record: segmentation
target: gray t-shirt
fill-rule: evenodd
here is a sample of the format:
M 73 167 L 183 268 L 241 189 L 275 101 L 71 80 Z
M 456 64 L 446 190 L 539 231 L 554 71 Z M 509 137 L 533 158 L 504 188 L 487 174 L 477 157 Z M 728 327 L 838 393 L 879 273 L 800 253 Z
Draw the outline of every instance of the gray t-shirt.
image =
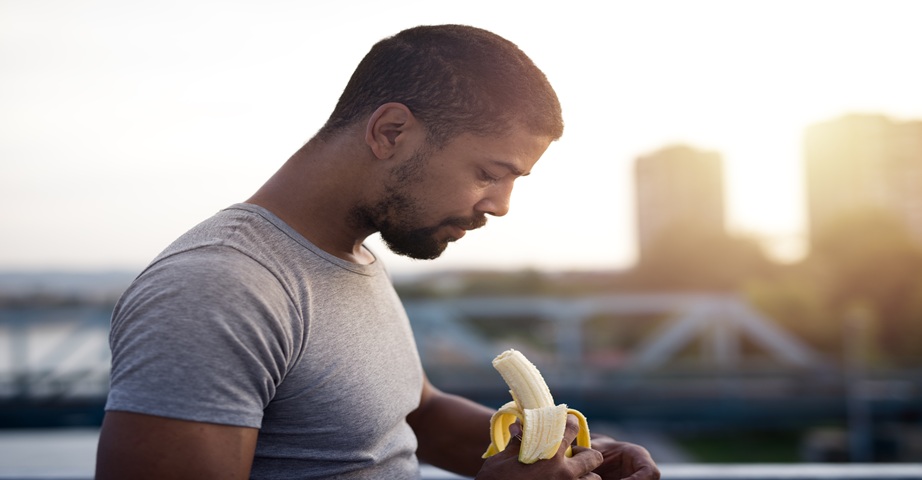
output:
M 423 375 L 407 316 L 380 261 L 367 266 L 350 263 L 320 250 L 266 209 L 240 203 L 222 211 L 186 233 L 159 255 L 126 291 L 114 309 L 110 340 L 112 355 L 111 387 L 106 409 L 260 429 L 251 478 L 348 479 L 418 479 L 415 435 L 404 418 L 419 404 Z

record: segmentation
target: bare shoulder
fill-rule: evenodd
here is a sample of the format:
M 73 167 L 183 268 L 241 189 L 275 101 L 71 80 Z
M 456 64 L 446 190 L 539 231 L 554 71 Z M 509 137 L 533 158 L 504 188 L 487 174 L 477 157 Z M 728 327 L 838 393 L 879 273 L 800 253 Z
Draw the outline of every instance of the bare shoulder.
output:
M 106 414 L 101 430 L 97 454 L 96 479 L 101 480 L 119 478 L 150 479 L 157 478 L 213 478 L 244 479 L 249 477 L 258 430 L 253 428 L 188 421 L 128 412 L 111 411 Z

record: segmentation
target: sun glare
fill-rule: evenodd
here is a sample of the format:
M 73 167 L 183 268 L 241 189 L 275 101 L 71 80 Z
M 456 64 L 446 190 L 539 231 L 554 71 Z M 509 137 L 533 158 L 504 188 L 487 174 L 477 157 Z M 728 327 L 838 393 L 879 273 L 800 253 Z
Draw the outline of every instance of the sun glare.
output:
M 0 80 L 4 116 L 0 116 L 0 154 L 8 159 L 0 175 L 0 201 L 31 206 L 27 213 L 6 215 L 1 232 L 12 246 L 0 254 L 0 266 L 113 264 L 114 252 L 121 252 L 118 263 L 143 265 L 164 243 L 210 212 L 246 196 L 322 124 L 358 60 L 373 42 L 406 26 L 439 23 L 465 23 L 491 29 L 517 42 L 548 75 L 562 102 L 567 131 L 513 198 L 512 212 L 452 250 L 449 259 L 418 268 L 441 268 L 456 260 L 457 265 L 537 266 L 543 268 L 620 268 L 634 263 L 636 242 L 632 165 L 637 157 L 676 143 L 718 152 L 724 162 L 728 230 L 761 238 L 777 258 L 796 258 L 805 241 L 802 140 L 805 127 L 852 113 L 879 113 L 904 119 L 922 118 L 922 63 L 917 62 L 922 2 L 893 0 L 889 2 L 821 0 L 802 2 L 706 0 L 558 4 L 541 0 L 520 4 L 473 0 L 462 9 L 447 9 L 432 2 L 410 2 L 413 8 L 383 12 L 372 21 L 356 20 L 348 6 L 269 1 L 270 8 L 231 5 L 140 9 L 107 0 L 120 8 L 95 9 L 73 2 L 53 11 L 34 6 L 35 2 L 12 2 L 0 17 L 0 44 L 17 47 L 0 50 L 0 59 L 7 68 Z M 56 239 L 60 231 L 79 232 L 70 252 L 32 238 Z M 62 218 L 55 208 L 60 198 L 95 215 Z M 392 268 L 417 268 L 397 259 Z M 167 180 L 173 189 L 165 199 L 162 186 Z M 341 35 L 344 23 L 351 25 L 353 34 Z M 162 181 L 143 182 L 153 173 Z

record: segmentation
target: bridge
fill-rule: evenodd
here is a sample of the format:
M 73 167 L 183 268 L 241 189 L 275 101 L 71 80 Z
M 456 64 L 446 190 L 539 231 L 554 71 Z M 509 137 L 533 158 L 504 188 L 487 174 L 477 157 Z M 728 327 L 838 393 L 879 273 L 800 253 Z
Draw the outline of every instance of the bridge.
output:
M 649 370 L 665 365 L 694 340 L 704 340 L 713 366 L 723 371 L 735 370 L 744 358 L 740 340 L 747 337 L 784 365 L 816 370 L 830 368 L 830 362 L 784 331 L 736 295 L 623 294 L 572 298 L 532 297 L 466 297 L 462 298 L 406 301 L 405 306 L 420 340 L 421 351 L 425 352 L 429 342 L 438 343 L 440 338 L 449 337 L 470 360 L 480 363 L 496 355 L 496 347 L 464 325 L 464 318 L 491 318 L 498 322 L 510 317 L 525 317 L 537 322 L 550 322 L 556 347 L 555 363 L 566 370 L 583 365 L 585 356 L 583 350 L 586 322 L 599 316 L 652 315 L 670 315 L 667 324 L 632 350 L 625 368 L 632 371 Z
M 641 424 L 666 429 L 681 425 L 737 427 L 794 427 L 820 422 L 850 423 L 860 438 L 866 438 L 874 424 L 922 417 L 922 375 L 911 371 L 877 372 L 843 368 L 843 363 L 817 353 L 735 295 L 647 294 L 579 297 L 490 297 L 407 300 L 405 304 L 415 331 L 422 360 L 430 377 L 441 388 L 468 396 L 487 405 L 501 405 L 507 398 L 506 388 L 489 363 L 496 354 L 510 346 L 524 351 L 541 369 L 557 397 L 595 417 L 612 422 Z M 49 422 L 79 425 L 98 424 L 108 384 L 109 353 L 107 341 L 109 309 L 95 307 L 0 310 L 0 353 L 0 398 L 0 425 L 11 426 Z M 599 357 L 586 348 L 595 341 L 593 328 L 606 322 L 621 322 L 626 316 L 644 324 L 643 335 Z M 520 335 L 504 338 L 489 334 L 496 325 L 513 325 Z M 697 348 L 694 358 L 687 357 L 690 345 Z
M 411 300 L 405 304 L 417 335 L 419 350 L 434 382 L 444 389 L 456 392 L 488 405 L 499 405 L 506 400 L 505 387 L 489 363 L 496 354 L 509 347 L 520 349 L 538 365 L 556 395 L 593 417 L 624 423 L 639 423 L 667 429 L 676 425 L 733 428 L 795 428 L 826 422 L 852 425 L 852 458 L 867 458 L 872 425 L 881 423 L 922 416 L 922 377 L 916 372 L 866 372 L 857 356 L 850 363 L 822 356 L 735 295 L 636 294 L 564 298 L 540 297 L 493 297 Z M 586 348 L 600 322 L 622 322 L 626 317 L 656 324 L 642 330 L 647 333 L 606 364 L 596 362 Z M 515 334 L 500 340 L 482 333 L 483 327 L 512 321 L 549 339 L 543 346 Z M 689 359 L 686 352 L 691 345 L 699 347 L 695 358 Z
M 592 378 L 611 374 L 603 368 L 586 369 L 587 323 L 602 316 L 612 317 L 608 321 L 617 321 L 617 315 L 665 315 L 666 319 L 646 338 L 641 339 L 619 364 L 608 366 L 622 377 L 638 379 L 675 361 L 678 354 L 692 343 L 701 343 L 704 366 L 712 371 L 731 376 L 740 372 L 747 359 L 742 345 L 745 340 L 760 347 L 785 372 L 828 372 L 833 369 L 833 363 L 778 327 L 737 297 L 729 295 L 648 295 L 613 295 L 572 298 L 531 297 L 485 297 L 406 301 L 405 305 L 414 328 L 423 362 L 430 368 L 449 368 L 458 364 L 489 371 L 490 360 L 506 346 L 476 330 L 466 320 L 481 317 L 498 324 L 510 318 L 525 319 L 525 329 L 542 329 L 540 334 L 550 338 L 550 347 L 539 352 L 527 345 L 514 345 L 528 352 L 549 378 L 562 388 L 585 386 Z M 105 394 L 110 357 L 107 343 L 109 310 L 98 307 L 67 308 L 29 308 L 0 310 L 0 350 L 9 354 L 0 358 L 0 398 L 27 398 L 91 397 Z

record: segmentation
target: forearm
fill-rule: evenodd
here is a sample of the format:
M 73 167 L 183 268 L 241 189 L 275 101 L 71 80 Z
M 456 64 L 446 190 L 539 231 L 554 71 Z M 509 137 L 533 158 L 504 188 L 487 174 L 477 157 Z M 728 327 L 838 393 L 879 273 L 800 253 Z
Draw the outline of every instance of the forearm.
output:
M 482 455 L 489 444 L 489 422 L 493 410 L 459 396 L 445 393 L 433 389 L 433 393 L 421 407 L 407 418 L 417 436 L 419 445 L 417 453 L 420 460 L 438 467 L 463 475 L 474 476 L 480 469 L 483 463 Z

